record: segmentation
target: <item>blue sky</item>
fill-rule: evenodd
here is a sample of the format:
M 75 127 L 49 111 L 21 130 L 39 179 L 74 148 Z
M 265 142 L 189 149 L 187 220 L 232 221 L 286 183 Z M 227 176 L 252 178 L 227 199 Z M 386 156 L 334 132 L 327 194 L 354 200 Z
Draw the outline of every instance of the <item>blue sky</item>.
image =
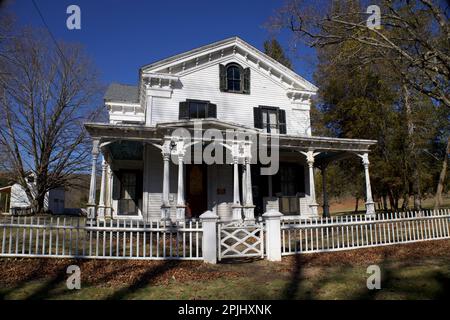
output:
M 136 84 L 140 66 L 216 41 L 236 35 L 258 48 L 262 50 L 263 43 L 270 35 L 264 26 L 270 16 L 284 3 L 280 0 L 230 0 L 226 1 L 200 0 L 173 1 L 113 0 L 70 0 L 35 0 L 52 32 L 57 39 L 82 43 L 100 71 L 103 83 L 117 82 L 131 84 Z M 10 10 L 16 17 L 20 25 L 43 27 L 42 22 L 31 0 L 14 0 L 10 6 Z M 313 71 L 314 51 L 302 46 L 297 51 L 298 57 L 293 60 L 296 71 L 302 76 L 311 81 Z M 67 6 L 75 4 L 81 8 L 81 30 L 68 30 L 66 26 Z M 283 46 L 288 46 L 289 32 L 282 32 L 278 37 Z

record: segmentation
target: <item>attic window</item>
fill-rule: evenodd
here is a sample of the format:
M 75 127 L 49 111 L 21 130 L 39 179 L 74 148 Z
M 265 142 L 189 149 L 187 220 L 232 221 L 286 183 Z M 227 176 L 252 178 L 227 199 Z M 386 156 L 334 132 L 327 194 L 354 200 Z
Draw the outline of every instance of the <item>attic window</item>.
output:
M 236 65 L 231 65 L 226 68 L 227 73 L 227 87 L 228 91 L 236 91 L 240 92 L 241 90 L 241 68 L 240 68 Z
M 248 94 L 250 93 L 250 68 L 244 68 L 238 64 L 234 63 L 230 63 L 226 65 L 219 65 L 220 79 L 220 90 L 223 92 L 241 93 Z

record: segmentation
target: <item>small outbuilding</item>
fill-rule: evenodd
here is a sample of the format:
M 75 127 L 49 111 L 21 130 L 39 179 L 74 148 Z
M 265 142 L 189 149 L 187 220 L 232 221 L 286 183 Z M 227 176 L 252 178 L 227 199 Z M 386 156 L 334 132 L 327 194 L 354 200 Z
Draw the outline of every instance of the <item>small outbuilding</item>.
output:
M 30 202 L 23 187 L 17 183 L 0 188 L 0 212 L 3 214 L 23 214 L 30 213 L 31 207 Z M 65 191 L 61 188 L 48 191 L 44 203 L 44 211 L 54 214 L 63 214 L 65 209 Z

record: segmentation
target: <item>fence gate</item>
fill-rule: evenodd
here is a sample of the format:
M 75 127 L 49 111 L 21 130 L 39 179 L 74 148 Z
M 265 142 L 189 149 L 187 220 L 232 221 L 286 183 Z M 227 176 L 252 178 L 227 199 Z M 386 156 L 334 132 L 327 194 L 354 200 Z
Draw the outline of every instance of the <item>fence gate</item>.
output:
M 246 222 L 226 222 L 218 224 L 218 260 L 229 258 L 236 258 L 259 257 L 264 258 L 264 226 L 263 222 L 256 222 L 250 224 Z

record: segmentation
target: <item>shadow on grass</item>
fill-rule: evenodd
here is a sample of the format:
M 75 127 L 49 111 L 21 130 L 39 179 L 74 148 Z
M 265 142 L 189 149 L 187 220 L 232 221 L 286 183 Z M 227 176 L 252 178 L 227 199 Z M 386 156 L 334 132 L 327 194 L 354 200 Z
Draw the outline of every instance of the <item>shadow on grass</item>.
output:
M 51 298 L 51 292 L 59 286 L 66 279 L 67 275 L 66 270 L 69 265 L 77 265 L 81 267 L 85 262 L 85 260 L 67 260 L 67 263 L 63 263 L 53 268 L 50 267 L 53 261 L 50 259 L 38 259 L 36 265 L 33 260 L 33 267 L 32 271 L 27 273 L 25 277 L 24 277 L 13 286 L 1 292 L 0 296 L 0 300 L 6 300 L 10 294 L 25 288 L 31 282 L 38 280 L 43 280 L 43 285 L 38 287 L 23 299 L 42 299 Z M 52 276 L 49 277 L 49 269 L 53 269 L 51 271 Z
M 0 292 L 0 300 L 4 300 L 6 299 L 8 295 L 17 290 L 19 290 L 23 288 L 26 284 L 40 277 L 42 277 L 42 270 L 44 266 L 45 268 L 45 260 L 43 259 L 39 260 L 39 264 L 38 265 L 33 271 L 29 273 L 14 286 L 8 289 L 5 289 Z
M 295 299 L 299 290 L 301 285 L 302 271 L 302 256 L 301 254 L 298 254 L 294 255 L 294 262 L 293 269 L 291 273 L 290 279 L 288 283 L 284 289 L 282 294 L 280 298 L 284 300 L 291 300 Z M 306 297 L 305 295 L 305 299 L 312 298 L 310 297 Z
M 52 298 L 52 291 L 65 282 L 67 276 L 67 267 L 72 264 L 79 266 L 81 269 L 86 260 L 78 260 L 71 263 L 63 264 L 56 269 L 56 274 L 49 279 L 40 287 L 35 291 L 30 294 L 26 299 L 33 300 L 38 300 Z
M 439 299 L 446 300 L 450 298 L 450 280 L 449 276 L 441 272 L 438 272 L 436 275 L 435 279 L 440 283 L 441 283 L 442 288 L 435 298 L 435 299 Z
M 114 300 L 123 299 L 149 284 L 150 282 L 158 276 L 165 274 L 168 271 L 177 267 L 181 262 L 180 260 L 164 260 L 160 265 L 154 266 L 147 270 L 129 285 L 125 287 L 121 288 L 103 299 L 108 300 Z

